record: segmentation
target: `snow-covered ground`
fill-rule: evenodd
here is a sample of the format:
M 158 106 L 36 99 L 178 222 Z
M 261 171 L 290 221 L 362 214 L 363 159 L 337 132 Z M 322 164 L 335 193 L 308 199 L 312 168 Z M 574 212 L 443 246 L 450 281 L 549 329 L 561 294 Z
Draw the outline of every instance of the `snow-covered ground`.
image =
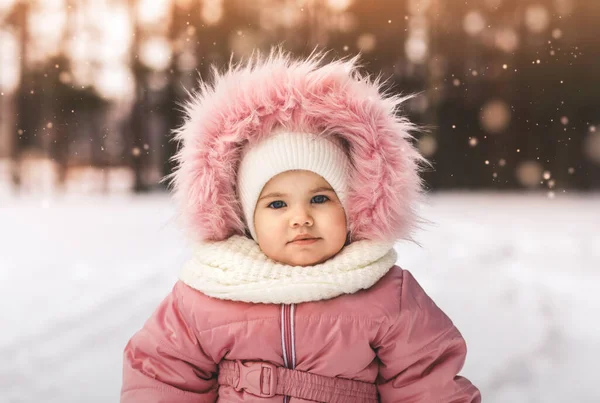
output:
M 600 402 L 600 338 L 600 194 L 567 195 L 559 192 L 553 200 L 542 194 L 440 193 L 431 195 L 429 205 L 423 206 L 422 215 L 433 222 L 415 236 L 421 247 L 411 243 L 398 243 L 398 264 L 412 272 L 438 304 L 450 315 L 466 338 L 469 352 L 463 373 L 481 388 L 485 403 L 517 402 Z M 174 208 L 166 195 L 102 197 L 17 198 L 0 195 L 0 402 L 104 403 L 118 401 L 121 382 L 121 352 L 130 336 L 141 327 L 158 302 L 170 291 L 179 268 L 189 255 L 189 247 L 174 223 Z

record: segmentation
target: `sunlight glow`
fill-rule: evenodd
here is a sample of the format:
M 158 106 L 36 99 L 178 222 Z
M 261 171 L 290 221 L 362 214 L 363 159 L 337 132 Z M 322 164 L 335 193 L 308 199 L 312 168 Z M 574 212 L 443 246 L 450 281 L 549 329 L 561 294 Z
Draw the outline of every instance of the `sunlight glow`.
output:
M 527 27 L 531 32 L 538 33 L 542 32 L 548 27 L 550 20 L 550 16 L 548 10 L 543 5 L 539 4 L 534 4 L 527 7 L 525 14 L 525 22 Z
M 146 26 L 154 25 L 160 23 L 169 16 L 169 7 L 171 2 L 168 0 L 139 0 L 137 7 L 137 18 L 139 22 Z
M 5 31 L 0 31 L 0 61 L 1 65 L 0 72 L 0 89 L 4 92 L 11 93 L 15 91 L 18 85 L 20 72 L 18 63 L 16 62 L 18 58 L 18 43 L 15 37 L 12 33 Z
M 104 65 L 96 76 L 95 78 L 94 85 L 105 98 L 111 98 L 115 99 L 122 98 L 128 94 L 133 93 L 134 87 L 134 78 L 129 68 L 123 64 L 117 64 L 115 65 Z
M 72 84 L 79 86 L 87 86 L 91 85 L 93 80 L 91 67 L 90 67 L 89 63 L 77 62 L 79 63 L 73 63 L 71 71 L 72 74 L 70 79 Z
M 202 5 L 201 16 L 207 25 L 214 25 L 218 24 L 221 20 L 223 16 L 223 0 L 205 0 Z
M 82 32 L 77 32 L 77 34 L 72 37 L 69 43 L 69 53 L 74 61 L 79 62 L 88 60 L 90 52 L 89 51 L 92 46 L 92 41 L 90 35 L 86 30 Z
M 431 5 L 431 0 L 409 0 L 408 5 L 409 13 L 414 16 L 422 16 L 426 14 L 426 13 L 429 9 Z
M 471 11 L 464 17 L 463 24 L 464 31 L 471 36 L 475 36 L 482 32 L 485 27 L 485 20 L 481 13 L 477 11 Z
M 352 4 L 352 0 L 327 0 L 327 2 L 326 2 L 330 9 L 334 10 L 332 11 L 340 12 L 344 11 Z
M 51 1 L 40 2 L 38 7 L 34 7 L 29 17 L 28 27 L 31 38 L 28 59 L 34 62 L 42 62 L 49 57 L 58 53 L 63 39 L 64 30 L 66 23 L 66 15 L 63 0 L 55 0 Z
M 0 16 L 2 16 L 2 14 L 11 8 L 14 4 L 16 0 L 0 0 Z
M 428 46 L 427 42 L 423 36 L 415 35 L 411 35 L 405 43 L 405 52 L 407 57 L 411 62 L 419 64 L 424 62 L 426 60 L 428 53 Z
M 147 66 L 155 70 L 165 70 L 169 65 L 172 53 L 169 43 L 163 37 L 155 36 L 144 41 L 141 46 L 140 55 L 140 60 Z
M 128 13 L 125 7 L 121 6 L 118 6 L 110 11 L 110 29 L 103 30 L 103 37 L 101 53 L 102 60 L 108 60 L 116 58 L 124 60 L 128 57 L 129 52 L 132 42 L 132 37 L 133 33 Z

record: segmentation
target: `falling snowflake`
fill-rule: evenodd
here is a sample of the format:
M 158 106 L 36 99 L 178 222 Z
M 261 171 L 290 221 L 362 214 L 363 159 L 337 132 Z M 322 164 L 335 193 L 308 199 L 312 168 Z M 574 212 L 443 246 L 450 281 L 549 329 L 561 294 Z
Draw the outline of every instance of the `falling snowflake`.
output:
M 495 38 L 495 44 L 498 48 L 507 53 L 511 53 L 515 51 L 519 43 L 519 38 L 516 32 L 511 28 L 504 28 L 496 33 Z
M 535 33 L 539 33 L 545 30 L 549 24 L 550 20 L 550 16 L 547 8 L 540 4 L 535 4 L 527 7 L 525 14 L 525 25 L 530 31 Z
M 522 185 L 530 188 L 538 186 L 543 173 L 543 169 L 540 163 L 536 161 L 524 161 L 518 165 L 516 172 L 517 179 Z
M 428 54 L 428 45 L 425 37 L 421 35 L 410 35 L 405 44 L 405 52 L 408 59 L 415 63 L 422 63 L 425 61 Z
M 475 36 L 479 34 L 485 27 L 485 20 L 481 13 L 477 11 L 470 11 L 465 17 L 463 21 L 463 28 L 467 34 L 471 36 Z
M 499 100 L 491 100 L 483 106 L 480 116 L 480 123 L 485 130 L 490 133 L 500 133 L 508 127 L 511 119 L 511 112 L 506 102 Z
M 593 162 L 600 164 L 600 132 L 590 131 L 584 139 L 583 146 L 583 150 L 586 156 Z
M 552 31 L 552 37 L 555 39 L 560 39 L 562 36 L 563 35 L 561 30 L 557 28 Z
M 361 35 L 360 35 L 357 40 L 357 46 L 361 51 L 365 52 L 369 52 L 373 51 L 376 45 L 376 38 L 374 34 L 370 33 L 365 33 Z
M 427 157 L 431 156 L 436 152 L 437 148 L 437 142 L 434 137 L 430 136 L 425 136 L 420 139 L 418 143 L 418 147 L 421 153 Z

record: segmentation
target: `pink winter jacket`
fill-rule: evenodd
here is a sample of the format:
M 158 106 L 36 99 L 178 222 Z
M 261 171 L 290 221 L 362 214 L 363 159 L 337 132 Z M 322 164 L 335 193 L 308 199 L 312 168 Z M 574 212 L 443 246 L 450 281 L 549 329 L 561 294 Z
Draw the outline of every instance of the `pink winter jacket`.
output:
M 139 332 L 133 336 L 125 348 L 121 403 L 247 402 L 254 401 L 284 402 L 284 396 L 261 397 L 217 383 L 218 364 L 223 360 L 263 361 L 285 367 L 286 360 L 293 359 L 296 370 L 327 376 L 357 380 L 376 384 L 380 402 L 418 402 L 455 403 L 481 402 L 480 391 L 465 378 L 457 375 L 465 362 L 466 344 L 460 333 L 450 320 L 425 293 L 411 273 L 394 265 L 388 273 L 369 289 L 327 300 L 295 304 L 291 310 L 289 305 L 243 303 L 211 298 L 179 281 Z M 297 389 L 312 388 L 318 401 L 318 391 L 309 384 L 296 384 Z M 286 401 L 295 403 L 308 401 L 292 398 Z

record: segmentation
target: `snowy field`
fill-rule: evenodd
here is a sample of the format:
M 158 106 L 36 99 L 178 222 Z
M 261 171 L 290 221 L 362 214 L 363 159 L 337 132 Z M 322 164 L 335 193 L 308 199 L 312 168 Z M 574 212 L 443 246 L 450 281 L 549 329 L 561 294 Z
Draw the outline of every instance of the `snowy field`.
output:
M 421 246 L 410 243 L 397 244 L 398 264 L 411 271 L 433 298 L 448 313 L 465 336 L 470 351 L 463 372 L 481 389 L 485 403 L 517 403 L 600 402 L 600 323 L 600 194 L 567 195 L 559 192 L 553 200 L 542 194 L 522 195 L 443 193 L 433 194 L 421 213 L 433 222 L 415 237 Z M 174 211 L 170 199 L 165 195 L 104 197 L 19 198 L 0 196 L 0 402 L 102 403 L 119 401 L 122 350 L 130 336 L 139 329 L 161 299 L 170 291 L 180 266 L 189 255 L 189 248 L 174 223 Z

